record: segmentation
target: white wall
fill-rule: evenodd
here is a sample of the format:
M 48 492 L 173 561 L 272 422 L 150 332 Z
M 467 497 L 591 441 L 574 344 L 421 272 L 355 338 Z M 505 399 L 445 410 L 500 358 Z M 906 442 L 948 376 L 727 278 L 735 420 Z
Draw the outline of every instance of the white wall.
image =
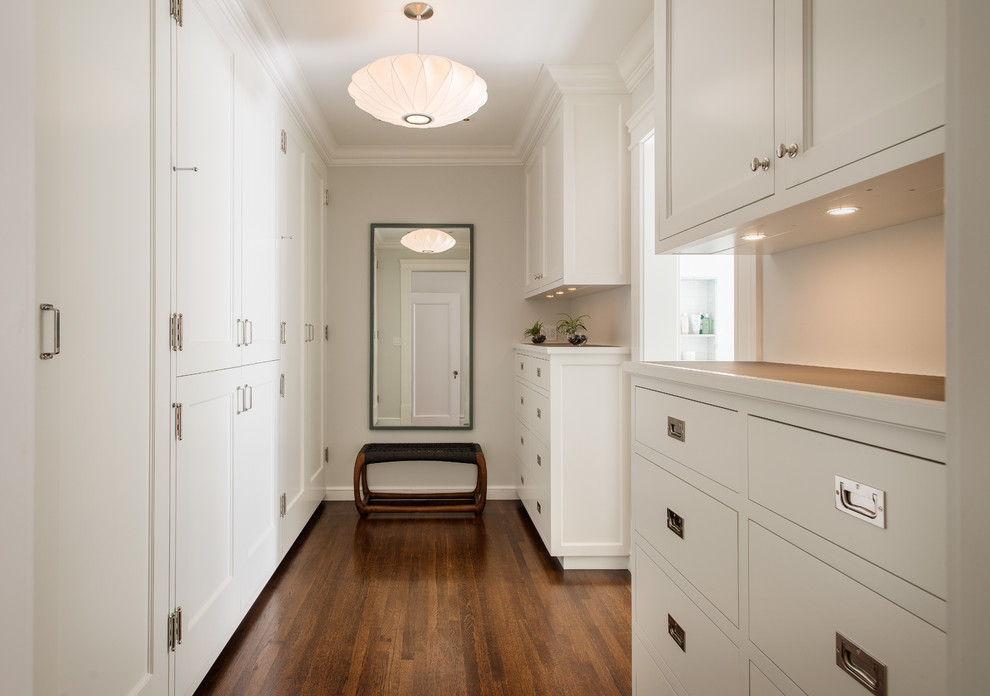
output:
M 583 320 L 588 329 L 587 334 L 590 343 L 630 347 L 631 340 L 630 287 L 620 287 L 596 293 L 571 298 L 569 310 L 561 303 L 559 311 L 569 312 L 574 317 L 586 313 L 589 317 Z M 554 322 L 560 317 L 555 311 L 552 321 Z M 564 340 L 562 336 L 556 340 Z
M 896 372 L 945 375 L 945 285 L 943 217 L 937 217 L 865 233 L 763 258 L 763 357 L 767 361 Z
M 34 289 L 34 47 L 35 7 L 33 3 L 5 3 L 4 21 L 0 25 L 0 91 L 4 95 L 0 108 L 0 132 L 5 133 L 0 150 L 0 244 L 0 326 L 4 327 L 0 350 L 4 366 L 3 398 L 0 402 L 0 530 L 0 557 L 3 569 L 0 573 L 0 609 L 6 625 L 0 637 L 0 681 L 4 694 L 32 694 L 33 627 L 34 405 L 34 371 L 37 360 L 37 314 Z
M 556 315 L 552 300 L 523 300 L 524 195 L 522 167 L 512 166 L 453 167 L 331 167 L 329 173 L 330 202 L 327 247 L 327 316 L 330 323 L 327 384 L 327 428 L 330 457 L 327 476 L 328 497 L 346 499 L 352 497 L 354 457 L 366 442 L 421 442 L 468 441 L 482 444 L 488 465 L 490 497 L 514 496 L 514 470 L 512 391 L 512 344 L 524 341 L 522 331 L 540 317 L 546 320 Z M 465 431 L 370 430 L 368 426 L 369 386 L 369 273 L 370 223 L 474 223 L 474 309 L 474 430 Z M 370 472 L 370 485 L 409 490 L 417 487 L 474 485 L 471 467 L 438 464 L 378 466 Z

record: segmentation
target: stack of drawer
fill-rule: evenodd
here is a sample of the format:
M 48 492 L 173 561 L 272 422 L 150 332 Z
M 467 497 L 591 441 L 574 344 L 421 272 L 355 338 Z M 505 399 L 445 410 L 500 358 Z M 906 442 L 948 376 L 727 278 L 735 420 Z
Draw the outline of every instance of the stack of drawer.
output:
M 945 436 L 863 417 L 812 411 L 806 404 L 764 400 L 749 394 L 639 377 L 633 379 L 632 455 L 634 694 L 800 696 L 923 695 L 945 693 L 946 668 L 945 601 L 946 593 L 946 475 L 940 456 Z
M 515 406 L 517 445 L 517 458 L 519 483 L 518 492 L 545 545 L 550 548 L 550 402 L 549 395 L 550 379 L 549 360 L 516 352 Z

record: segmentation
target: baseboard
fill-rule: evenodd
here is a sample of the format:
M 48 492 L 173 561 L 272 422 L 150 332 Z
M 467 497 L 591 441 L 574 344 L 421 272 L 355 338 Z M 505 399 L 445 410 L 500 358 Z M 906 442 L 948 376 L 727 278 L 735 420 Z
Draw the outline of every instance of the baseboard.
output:
M 487 500 L 519 500 L 518 495 L 515 487 L 509 486 L 489 486 L 487 493 Z M 354 501 L 354 492 L 353 488 L 327 487 L 325 490 L 324 501 Z M 399 492 L 415 493 L 417 492 L 436 491 L 436 488 L 402 488 Z M 452 488 L 451 491 L 460 490 Z

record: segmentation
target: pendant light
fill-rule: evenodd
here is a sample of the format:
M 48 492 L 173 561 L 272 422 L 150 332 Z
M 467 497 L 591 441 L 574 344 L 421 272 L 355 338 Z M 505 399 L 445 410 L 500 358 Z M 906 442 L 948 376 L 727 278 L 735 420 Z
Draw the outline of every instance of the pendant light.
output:
M 399 240 L 402 245 L 418 253 L 440 253 L 449 249 L 455 245 L 455 239 L 445 231 L 431 228 L 421 228 L 410 231 Z
M 433 17 L 434 9 L 427 3 L 415 2 L 403 6 L 404 16 L 417 21 L 417 53 L 388 56 L 378 59 L 354 73 L 348 91 L 358 107 L 381 121 L 410 128 L 437 128 L 461 121 L 473 114 L 487 101 L 487 84 L 471 68 L 443 57 L 419 54 L 419 28 L 421 21 Z

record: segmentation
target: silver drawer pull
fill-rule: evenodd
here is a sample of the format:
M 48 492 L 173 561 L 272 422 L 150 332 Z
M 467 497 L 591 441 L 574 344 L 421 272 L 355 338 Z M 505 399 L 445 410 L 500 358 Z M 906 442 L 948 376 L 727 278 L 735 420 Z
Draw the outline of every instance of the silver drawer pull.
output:
M 540 419 L 542 418 L 542 412 L 540 408 L 537 408 L 537 418 Z
M 536 375 L 539 379 L 541 376 L 541 369 L 542 368 L 538 367 L 536 369 Z
M 536 459 L 537 461 L 538 466 L 542 466 L 542 460 L 541 455 L 537 455 Z
M 542 507 L 540 502 L 538 500 L 537 503 L 537 510 L 539 514 L 542 514 Z
M 520 397 L 520 404 L 523 405 L 524 405 L 524 397 Z
M 668 613 L 668 633 L 673 640 L 683 652 L 686 652 L 686 632 Z
M 669 508 L 667 508 L 667 528 L 683 540 L 684 537 L 684 519 Z
M 522 362 L 520 362 L 520 370 L 524 370 L 524 363 Z
M 865 485 L 851 479 L 835 476 L 835 507 L 840 511 L 881 528 L 885 528 L 885 491 Z
M 520 436 L 520 444 L 523 445 L 524 445 L 524 437 L 522 436 Z
M 40 311 L 44 312 L 48 311 L 53 312 L 53 319 L 52 350 L 49 352 L 41 351 L 39 355 L 41 360 L 49 360 L 60 354 L 60 310 L 51 304 L 40 304 Z
M 682 442 L 686 442 L 686 425 L 685 421 L 668 416 L 667 421 L 667 435 L 672 438 Z
M 863 686 L 867 691 L 876 696 L 886 696 L 886 666 L 871 656 L 854 643 L 837 632 L 836 637 L 836 665 Z

